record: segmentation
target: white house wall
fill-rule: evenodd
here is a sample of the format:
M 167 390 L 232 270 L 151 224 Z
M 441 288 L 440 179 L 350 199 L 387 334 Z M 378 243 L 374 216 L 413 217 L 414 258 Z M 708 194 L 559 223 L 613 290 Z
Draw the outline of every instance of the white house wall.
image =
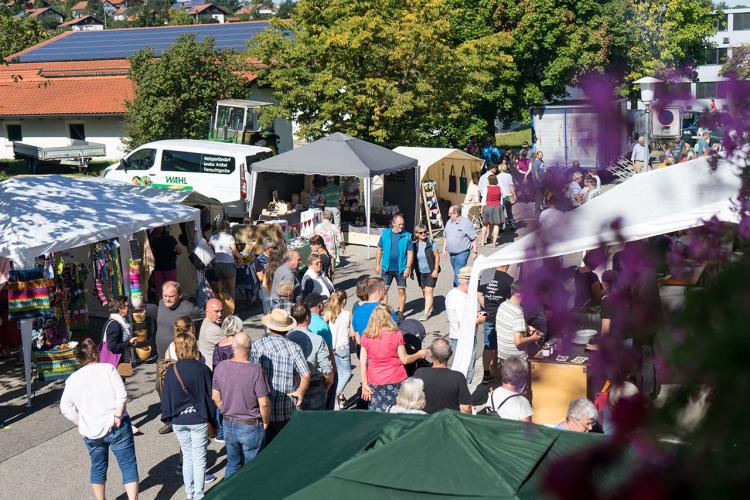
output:
M 6 137 L 6 123 L 18 123 L 22 124 L 23 143 L 46 147 L 68 146 L 72 143 L 68 136 L 68 123 L 83 123 L 87 141 L 106 145 L 106 157 L 96 159 L 117 161 L 124 156 L 124 147 L 122 142 L 123 126 L 123 120 L 119 117 L 84 118 L 74 117 L 44 117 L 42 118 L 7 119 L 0 119 L 0 159 L 6 159 L 13 158 L 13 149 L 12 144 Z

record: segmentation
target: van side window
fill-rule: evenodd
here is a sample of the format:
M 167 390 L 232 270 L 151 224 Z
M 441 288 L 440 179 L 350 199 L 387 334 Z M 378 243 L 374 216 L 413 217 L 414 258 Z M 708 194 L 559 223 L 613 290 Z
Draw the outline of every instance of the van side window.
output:
M 227 174 L 231 174 L 235 169 L 233 157 L 170 150 L 163 150 L 162 157 L 161 170 L 175 172 L 204 173 Z
M 131 170 L 149 170 L 154 164 L 156 150 L 147 148 L 136 151 L 127 158 L 127 168 Z

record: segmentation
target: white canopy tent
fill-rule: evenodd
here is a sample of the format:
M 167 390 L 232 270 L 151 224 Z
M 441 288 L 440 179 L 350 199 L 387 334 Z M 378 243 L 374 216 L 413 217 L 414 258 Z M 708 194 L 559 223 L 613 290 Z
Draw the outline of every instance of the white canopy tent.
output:
M 35 176 L 37 177 L 14 178 L 0 183 L 0 256 L 12 260 L 16 270 L 32 266 L 37 256 L 68 250 L 107 239 L 120 238 L 121 248 L 126 248 L 127 236 L 143 230 L 189 221 L 199 224 L 200 210 L 173 203 L 163 190 L 139 187 L 125 184 L 56 176 Z M 32 388 L 31 373 L 31 339 L 32 319 L 20 321 L 23 347 L 28 402 L 30 406 Z M 127 262 L 123 262 L 124 276 Z
M 448 200 L 453 204 L 462 204 L 466 194 L 458 192 L 454 193 L 448 191 L 448 177 L 451 173 L 451 167 L 458 178 L 464 172 L 470 184 L 472 173 L 480 173 L 484 161 L 461 150 L 448 148 L 410 147 L 406 146 L 398 146 L 393 151 L 417 160 L 420 174 L 420 181 L 431 179 L 437 181 L 436 192 L 439 198 Z
M 647 172 L 637 175 L 563 216 L 562 223 L 553 228 L 535 231 L 499 250 L 491 256 L 479 256 L 474 263 L 469 288 L 469 295 L 476 294 L 480 274 L 483 270 L 549 257 L 567 255 L 621 242 L 633 241 L 700 226 L 707 220 L 715 216 L 722 222 L 738 223 L 740 218 L 735 208 L 741 184 L 738 167 L 727 160 L 721 160 L 713 171 L 704 157 L 686 163 Z M 466 374 L 471 358 L 474 319 L 477 313 L 476 301 L 470 301 L 462 325 L 462 336 L 458 344 L 454 368 Z M 615 220 L 619 220 L 617 232 L 611 225 Z

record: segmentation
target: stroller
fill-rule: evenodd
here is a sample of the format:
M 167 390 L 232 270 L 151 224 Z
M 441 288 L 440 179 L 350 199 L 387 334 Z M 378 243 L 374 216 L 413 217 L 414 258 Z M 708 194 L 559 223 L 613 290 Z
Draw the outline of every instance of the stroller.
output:
M 413 319 L 406 319 L 399 322 L 398 326 L 403 335 L 407 354 L 413 354 L 422 349 L 422 344 L 426 336 L 426 331 L 422 323 Z M 433 365 L 425 360 L 418 360 L 405 367 L 408 375 L 412 376 L 417 369 L 421 367 L 429 367 Z

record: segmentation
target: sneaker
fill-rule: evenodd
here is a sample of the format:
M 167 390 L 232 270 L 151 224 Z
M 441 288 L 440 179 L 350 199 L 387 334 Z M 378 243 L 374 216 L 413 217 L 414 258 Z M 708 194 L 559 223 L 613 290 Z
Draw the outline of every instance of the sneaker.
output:
M 208 474 L 205 475 L 204 482 L 206 484 L 208 484 L 213 482 L 217 479 L 215 475 L 206 473 Z
M 223 444 L 224 442 L 225 444 L 225 440 L 223 436 L 221 437 L 216 436 L 218 437 L 214 438 L 214 442 Z

